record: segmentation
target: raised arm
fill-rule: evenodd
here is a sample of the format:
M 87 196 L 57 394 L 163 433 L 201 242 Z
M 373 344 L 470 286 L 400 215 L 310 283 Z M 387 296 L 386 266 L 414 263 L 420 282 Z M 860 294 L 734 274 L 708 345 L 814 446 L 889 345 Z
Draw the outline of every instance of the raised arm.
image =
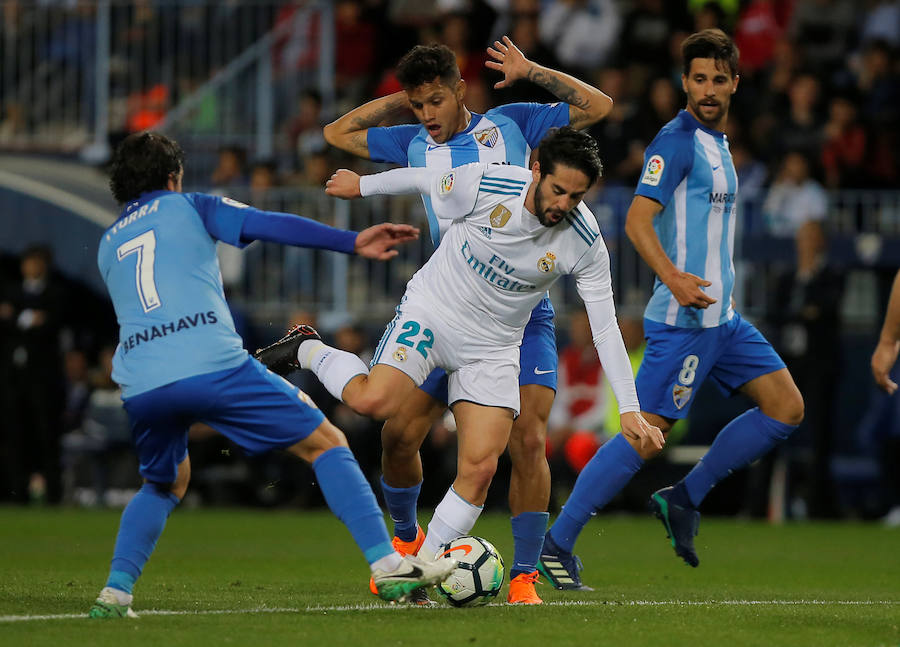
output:
M 887 311 L 881 332 L 879 340 L 871 359 L 871 365 L 874 378 L 879 387 L 892 395 L 897 389 L 897 384 L 891 379 L 889 374 L 897 359 L 900 348 L 900 271 L 895 277 L 890 296 Z
M 368 129 L 382 125 L 391 117 L 395 117 L 410 109 L 405 91 L 400 91 L 390 95 L 370 101 L 352 110 L 336 120 L 326 125 L 323 129 L 324 138 L 329 144 L 354 155 L 368 159 L 370 155 L 368 144 Z
M 550 92 L 561 101 L 569 104 L 569 117 L 571 126 L 578 129 L 587 128 L 605 117 L 612 110 L 613 100 L 600 90 L 568 74 L 539 65 L 527 59 L 508 36 L 503 36 L 503 42 L 495 41 L 493 47 L 488 47 L 487 52 L 495 60 L 487 60 L 485 66 L 504 73 L 504 79 L 494 84 L 497 89 L 509 86 L 519 79 L 527 79 Z
M 679 304 L 683 306 L 692 306 L 705 309 L 717 300 L 705 294 L 700 288 L 710 286 L 711 282 L 687 272 L 680 271 L 666 254 L 653 227 L 653 220 L 662 209 L 661 205 L 655 200 L 636 194 L 627 214 L 625 232 L 643 259 L 663 282 L 669 287 Z

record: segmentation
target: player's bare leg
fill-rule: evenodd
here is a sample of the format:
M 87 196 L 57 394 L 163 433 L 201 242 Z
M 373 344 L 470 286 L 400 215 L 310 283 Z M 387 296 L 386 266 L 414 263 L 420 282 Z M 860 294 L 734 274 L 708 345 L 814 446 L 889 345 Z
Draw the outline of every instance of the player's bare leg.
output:
M 413 396 L 418 389 L 412 378 L 397 368 L 383 364 L 377 364 L 368 375 L 358 374 L 346 383 L 341 393 L 341 400 L 359 414 L 379 420 L 386 420 L 397 414 L 406 400 Z
M 514 541 L 514 557 L 510 572 L 510 585 L 508 602 L 515 604 L 540 604 L 541 600 L 535 590 L 538 563 L 549 516 L 547 512 L 550 493 L 550 472 L 546 457 L 547 425 L 555 393 L 551 388 L 542 385 L 531 384 L 520 386 L 521 413 L 513 423 L 509 444 L 509 449 L 512 466 L 509 495 Z
M 402 488 L 414 486 L 422 482 L 423 472 L 419 450 L 432 426 L 445 412 L 446 406 L 419 388 L 409 395 L 396 414 L 385 421 L 381 432 L 382 446 L 382 471 L 385 482 L 392 487 Z
M 457 476 L 452 486 L 436 509 L 429 526 L 425 541 L 420 551 L 420 555 L 434 555 L 442 544 L 468 533 L 474 525 L 483 508 L 491 481 L 496 471 L 498 459 L 507 446 L 513 419 L 513 412 L 506 408 L 479 405 L 468 401 L 457 401 L 452 408 L 457 424 L 458 445 Z
M 802 396 L 788 369 L 784 368 L 761 376 L 748 382 L 741 387 L 740 391 L 752 399 L 759 407 L 762 413 L 773 419 L 789 425 L 799 425 L 804 416 L 804 404 Z

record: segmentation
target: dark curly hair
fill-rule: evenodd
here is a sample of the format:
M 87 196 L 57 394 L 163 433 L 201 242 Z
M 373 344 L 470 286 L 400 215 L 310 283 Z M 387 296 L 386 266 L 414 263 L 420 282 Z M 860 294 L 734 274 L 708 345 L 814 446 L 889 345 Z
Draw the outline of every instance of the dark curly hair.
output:
M 601 177 L 603 168 L 597 142 L 592 136 L 569 126 L 564 126 L 557 129 L 551 129 L 541 141 L 537 152 L 541 175 L 543 177 L 554 172 L 557 163 L 579 170 L 585 174 L 593 185 Z
M 178 174 L 184 167 L 184 154 L 177 142 L 159 133 L 146 131 L 130 135 L 123 140 L 117 148 L 112 159 L 110 169 L 110 188 L 116 201 L 121 204 L 137 199 L 143 193 L 165 189 L 172 174 Z
M 692 60 L 696 58 L 713 58 L 719 68 L 719 63 L 724 63 L 733 78 L 738 74 L 739 50 L 732 40 L 721 29 L 707 29 L 693 34 L 685 39 L 682 44 L 683 71 L 685 76 L 689 75 Z
M 396 73 L 397 78 L 404 89 L 412 89 L 438 78 L 446 85 L 453 87 L 461 77 L 454 52 L 446 46 L 441 44 L 418 45 L 404 55 L 397 64 Z

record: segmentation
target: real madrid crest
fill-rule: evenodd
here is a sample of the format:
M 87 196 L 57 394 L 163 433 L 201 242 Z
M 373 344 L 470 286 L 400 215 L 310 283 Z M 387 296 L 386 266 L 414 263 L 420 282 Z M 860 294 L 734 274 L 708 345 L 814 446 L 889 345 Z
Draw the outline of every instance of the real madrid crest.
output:
M 407 352 L 405 347 L 400 346 L 394 351 L 393 356 L 394 360 L 398 362 L 402 362 L 406 361 L 407 357 Z
M 492 227 L 497 228 L 502 228 L 508 221 L 511 215 L 511 211 L 501 204 L 496 206 L 491 213 L 489 218 Z
M 555 266 L 555 261 L 556 257 L 553 252 L 548 251 L 538 260 L 537 267 L 541 272 L 548 273 L 554 270 Z

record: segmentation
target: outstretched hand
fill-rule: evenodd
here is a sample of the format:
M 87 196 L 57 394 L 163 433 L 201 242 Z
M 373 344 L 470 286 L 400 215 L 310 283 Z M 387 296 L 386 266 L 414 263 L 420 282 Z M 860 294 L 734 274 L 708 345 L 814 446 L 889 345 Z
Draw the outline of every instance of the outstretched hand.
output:
M 491 69 L 504 73 L 504 79 L 494 84 L 495 89 L 507 87 L 516 81 L 527 77 L 532 64 L 515 45 L 508 36 L 503 36 L 501 41 L 494 41 L 493 47 L 487 47 L 487 53 L 495 60 L 487 60 L 484 65 Z
M 360 186 L 360 176 L 356 173 L 347 169 L 338 169 L 327 181 L 325 187 L 326 194 L 343 199 L 352 199 L 361 197 Z
M 358 233 L 354 249 L 356 253 L 361 256 L 372 259 L 386 261 L 396 256 L 400 253 L 394 247 L 419 238 L 419 228 L 403 224 L 383 223 L 366 228 Z

